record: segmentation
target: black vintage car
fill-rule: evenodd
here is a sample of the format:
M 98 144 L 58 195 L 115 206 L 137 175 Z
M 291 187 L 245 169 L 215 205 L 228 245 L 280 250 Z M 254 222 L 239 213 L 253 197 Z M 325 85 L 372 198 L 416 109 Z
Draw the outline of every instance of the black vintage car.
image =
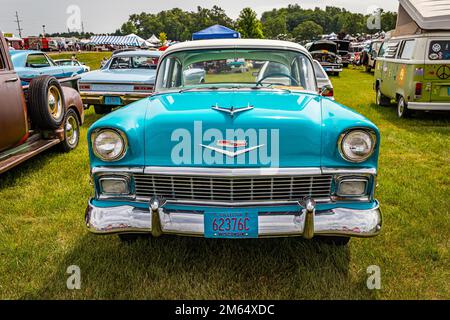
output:
M 336 42 L 325 40 L 320 40 L 311 44 L 307 47 L 313 58 L 319 62 L 327 73 L 338 76 L 341 71 L 343 67 L 342 60 L 338 53 L 338 46 Z

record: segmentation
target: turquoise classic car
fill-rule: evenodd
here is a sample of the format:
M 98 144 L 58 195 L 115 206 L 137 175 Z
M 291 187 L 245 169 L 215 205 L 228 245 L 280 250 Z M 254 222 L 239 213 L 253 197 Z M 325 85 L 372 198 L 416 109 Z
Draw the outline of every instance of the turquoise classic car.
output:
M 325 97 L 329 87 L 318 89 L 311 56 L 302 46 L 289 42 L 265 40 L 231 39 L 186 42 L 172 46 L 162 56 L 158 67 L 155 92 L 152 96 L 111 113 L 93 124 L 88 133 L 91 171 L 96 196 L 89 200 L 85 217 L 88 229 L 95 234 L 118 234 L 123 240 L 139 234 L 163 235 L 170 234 L 211 238 L 252 238 L 301 236 L 307 239 L 317 238 L 339 244 L 346 244 L 350 237 L 371 237 L 379 234 L 382 222 L 378 201 L 374 199 L 380 142 L 379 130 L 372 122 L 350 109 Z M 230 59 L 239 59 L 254 67 L 242 73 L 213 69 L 207 72 L 202 82 L 194 84 L 184 79 L 185 70 L 215 64 L 223 64 Z M 283 65 L 282 71 L 259 78 L 254 77 L 267 62 Z
M 52 76 L 58 79 L 70 78 L 84 73 L 85 71 L 83 66 L 65 66 L 56 64 L 53 60 L 44 53 L 39 51 L 27 50 L 10 50 L 11 59 L 15 69 L 22 82 L 22 85 L 28 85 L 33 78 L 45 75 Z

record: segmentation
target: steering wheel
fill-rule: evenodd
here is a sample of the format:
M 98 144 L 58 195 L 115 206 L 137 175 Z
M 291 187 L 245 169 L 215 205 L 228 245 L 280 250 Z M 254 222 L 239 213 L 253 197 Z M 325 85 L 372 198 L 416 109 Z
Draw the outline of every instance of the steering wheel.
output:
M 299 86 L 299 82 L 294 78 L 291 76 L 287 74 L 281 73 L 273 73 L 265 76 L 256 83 L 256 86 L 262 86 L 262 83 L 265 79 L 273 77 L 286 77 L 290 79 L 295 85 L 295 86 Z

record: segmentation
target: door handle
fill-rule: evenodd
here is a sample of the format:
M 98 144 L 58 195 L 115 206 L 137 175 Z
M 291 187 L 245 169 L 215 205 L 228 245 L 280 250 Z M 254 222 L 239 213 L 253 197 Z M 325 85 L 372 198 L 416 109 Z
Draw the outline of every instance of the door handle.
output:
M 15 82 L 19 80 L 16 76 L 15 78 L 12 78 L 5 80 L 6 83 Z

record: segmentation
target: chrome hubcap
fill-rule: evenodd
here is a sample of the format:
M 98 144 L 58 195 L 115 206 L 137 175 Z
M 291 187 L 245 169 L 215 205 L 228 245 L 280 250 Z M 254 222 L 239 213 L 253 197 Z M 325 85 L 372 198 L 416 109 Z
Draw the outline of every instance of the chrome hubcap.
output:
M 62 100 L 58 88 L 54 87 L 56 86 L 51 86 L 48 90 L 48 109 L 50 114 L 52 118 L 57 119 L 61 118 L 62 112 Z
M 66 137 L 68 144 L 72 146 L 76 144 L 78 139 L 78 125 L 76 120 L 73 116 L 69 116 L 67 120 L 65 128 L 66 132 Z

